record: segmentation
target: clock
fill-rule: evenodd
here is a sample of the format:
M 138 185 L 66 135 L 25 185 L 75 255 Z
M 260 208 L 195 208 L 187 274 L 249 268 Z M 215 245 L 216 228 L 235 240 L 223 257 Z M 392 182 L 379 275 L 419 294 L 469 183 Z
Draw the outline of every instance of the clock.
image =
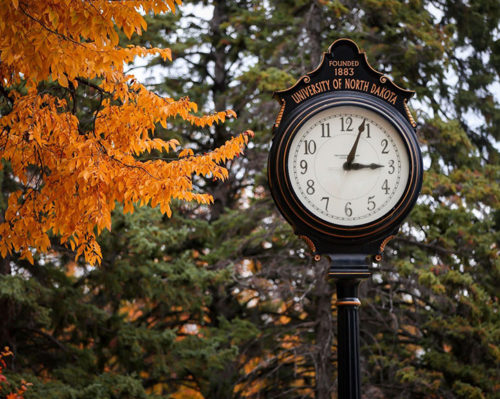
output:
M 338 316 L 338 397 L 360 397 L 358 306 L 357 292 L 360 279 L 371 276 L 371 258 L 379 262 L 386 244 L 395 235 L 416 202 L 421 188 L 423 171 L 421 154 L 416 135 L 416 124 L 406 104 L 414 92 L 399 87 L 387 77 L 373 69 L 355 43 L 348 39 L 339 39 L 332 44 L 316 69 L 301 77 L 291 88 L 274 93 L 281 107 L 273 128 L 273 138 L 268 161 L 268 181 L 272 196 L 280 212 L 291 225 L 295 233 L 306 241 L 316 261 L 324 255 L 331 259 L 327 277 L 336 279 Z
M 282 108 L 276 124 L 268 165 L 268 177 L 273 198 L 279 209 L 298 235 L 305 239 L 315 255 L 340 253 L 380 255 L 389 239 L 393 237 L 417 200 L 422 180 L 422 159 L 415 131 L 414 121 L 406 106 L 406 100 L 413 93 L 400 88 L 368 65 L 366 59 L 353 42 L 344 39 L 333 44 L 318 68 L 304 77 L 290 89 L 278 93 Z M 342 66 L 342 78 L 334 78 L 337 64 Z
M 303 119 L 289 143 L 286 165 L 287 179 L 298 203 L 318 219 L 340 226 L 351 227 L 375 222 L 393 212 L 405 193 L 406 186 L 410 178 L 410 157 L 403 138 L 395 126 L 378 111 L 352 103 L 351 105 L 340 105 L 336 104 L 313 111 Z

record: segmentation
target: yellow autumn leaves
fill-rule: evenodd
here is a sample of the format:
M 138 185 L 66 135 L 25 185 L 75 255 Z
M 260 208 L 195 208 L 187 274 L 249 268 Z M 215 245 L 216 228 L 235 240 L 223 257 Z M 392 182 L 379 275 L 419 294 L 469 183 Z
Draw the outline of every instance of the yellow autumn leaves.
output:
M 3 258 L 14 250 L 32 262 L 33 251 L 48 251 L 51 245 L 49 236 L 59 237 L 61 243 L 67 245 L 92 264 L 100 263 L 101 253 L 95 237 L 105 228 L 111 229 L 111 213 L 117 202 L 123 203 L 125 212 L 132 212 L 135 205 L 159 206 L 162 212 L 171 215 L 170 203 L 172 199 L 210 203 L 212 196 L 193 190 L 192 178 L 194 174 L 211 176 L 216 179 L 226 179 L 228 171 L 220 164 L 242 152 L 252 132 L 245 132 L 209 153 L 196 156 L 190 148 L 180 151 L 178 158 L 169 162 L 162 160 L 140 161 L 137 156 L 153 150 L 164 152 L 178 151 L 179 141 L 154 138 L 156 126 L 167 128 L 169 118 L 179 117 L 191 124 L 201 127 L 223 122 L 236 114 L 230 110 L 197 116 L 197 105 L 186 98 L 177 100 L 159 97 L 124 73 L 123 65 L 138 56 L 158 54 L 165 58 L 171 58 L 169 49 L 119 48 L 115 27 L 123 30 L 127 36 L 141 32 L 147 27 L 141 12 L 162 12 L 175 9 L 173 1 L 141 1 L 127 2 L 54 0 L 37 2 L 9 1 L 0 10 L 0 78 L 4 93 L 9 91 L 9 111 L 0 117 L 0 154 L 7 171 L 18 184 L 18 188 L 10 194 L 7 211 L 0 226 L 0 253 Z M 93 122 L 92 130 L 83 130 L 75 111 L 75 92 L 79 85 L 86 85 L 100 96 L 101 102 L 97 109 L 88 112 Z M 67 92 L 58 96 L 38 91 L 38 85 L 43 80 L 57 81 Z M 17 91 L 14 85 L 24 81 L 27 89 Z

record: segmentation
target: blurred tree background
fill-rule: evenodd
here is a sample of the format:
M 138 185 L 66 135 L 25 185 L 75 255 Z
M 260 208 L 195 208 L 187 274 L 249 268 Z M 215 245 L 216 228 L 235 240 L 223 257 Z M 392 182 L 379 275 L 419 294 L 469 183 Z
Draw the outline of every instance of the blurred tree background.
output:
M 500 65 L 500 3 L 496 0 L 455 1 L 449 0 L 276 0 L 269 2 L 245 0 L 186 1 L 175 14 L 148 18 L 148 31 L 131 39 L 134 44 L 172 48 L 173 63 L 150 57 L 147 67 L 135 72 L 157 93 L 177 98 L 187 95 L 205 111 L 234 109 L 239 119 L 204 129 L 178 122 L 169 127 L 169 135 L 200 154 L 221 145 L 236 131 L 252 129 L 256 134 L 245 155 L 229 163 L 230 176 L 224 183 L 198 178 L 195 184 L 214 195 L 214 206 L 177 204 L 170 220 L 156 209 L 140 208 L 132 215 L 115 214 L 112 231 L 101 235 L 102 266 L 90 267 L 66 249 L 55 246 L 50 254 L 36 257 L 33 265 L 14 256 L 0 269 L 0 346 L 8 345 L 13 352 L 3 373 L 13 381 L 31 381 L 25 398 L 207 398 L 328 398 L 336 396 L 336 315 L 331 288 L 325 281 L 326 260 L 314 263 L 308 255 L 307 246 L 297 238 L 275 209 L 266 182 L 267 157 L 272 137 L 271 128 L 279 109 L 271 94 L 292 85 L 303 74 L 315 68 L 322 54 L 335 39 L 346 37 L 356 41 L 373 67 L 391 77 L 399 86 L 417 91 L 410 105 L 417 121 L 426 170 L 421 198 L 397 237 L 387 245 L 382 262 L 373 266 L 373 276 L 361 285 L 360 331 L 363 396 L 368 399 L 399 398 L 499 398 L 500 330 L 498 291 L 500 268 L 499 248 L 500 202 L 499 171 L 500 107 L 498 101 Z M 9 176 L 4 170 L 0 176 L 3 194 L 9 192 Z M 332 377 L 330 386 L 315 384 L 318 373 Z M 0 199 L 2 210 L 7 206 L 5 196 Z M 95 107 L 90 101 L 81 107 Z

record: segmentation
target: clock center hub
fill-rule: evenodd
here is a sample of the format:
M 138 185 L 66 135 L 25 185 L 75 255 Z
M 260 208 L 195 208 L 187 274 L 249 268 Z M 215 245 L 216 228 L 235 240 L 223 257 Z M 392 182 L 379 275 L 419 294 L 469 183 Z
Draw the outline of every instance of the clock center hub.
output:
M 352 145 L 354 139 L 352 134 L 339 134 L 329 139 L 324 141 L 318 149 L 318 155 L 315 160 L 314 166 L 317 180 L 323 189 L 337 199 L 347 200 L 361 197 L 372 191 L 384 169 L 382 168 L 371 169 L 368 167 L 362 167 L 372 164 L 380 164 L 380 160 L 373 146 L 368 140 L 360 139 L 358 146 L 358 150 L 354 158 L 353 163 L 358 169 L 345 170 L 344 166 L 346 162 L 349 150 Z

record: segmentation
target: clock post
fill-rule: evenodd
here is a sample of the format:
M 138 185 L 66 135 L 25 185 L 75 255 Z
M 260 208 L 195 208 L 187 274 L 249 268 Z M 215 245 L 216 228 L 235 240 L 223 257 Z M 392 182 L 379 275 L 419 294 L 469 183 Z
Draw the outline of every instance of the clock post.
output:
M 366 257 L 353 255 L 331 255 L 331 266 L 327 277 L 334 280 L 336 287 L 336 298 L 338 331 L 337 336 L 338 380 L 338 398 L 343 399 L 360 399 L 361 395 L 361 387 L 359 354 L 360 350 L 359 337 L 359 317 L 358 310 L 361 304 L 358 298 L 358 287 L 362 279 L 370 276 Z M 355 271 L 352 273 L 345 271 L 341 274 L 337 273 L 339 269 L 350 269 Z
M 422 182 L 422 159 L 416 135 L 416 124 L 406 103 L 415 92 L 403 89 L 369 65 L 365 55 L 354 42 L 348 39 L 339 39 L 331 45 L 317 68 L 303 76 L 290 88 L 274 93 L 281 106 L 273 130 L 273 140 L 268 163 L 268 180 L 273 198 L 280 212 L 292 226 L 296 234 L 307 242 L 315 261 L 327 256 L 331 263 L 327 278 L 336 285 L 338 316 L 338 398 L 343 399 L 357 399 L 361 398 L 359 355 L 359 311 L 358 286 L 362 280 L 370 277 L 372 261 L 380 261 L 387 242 L 394 236 L 417 200 Z

